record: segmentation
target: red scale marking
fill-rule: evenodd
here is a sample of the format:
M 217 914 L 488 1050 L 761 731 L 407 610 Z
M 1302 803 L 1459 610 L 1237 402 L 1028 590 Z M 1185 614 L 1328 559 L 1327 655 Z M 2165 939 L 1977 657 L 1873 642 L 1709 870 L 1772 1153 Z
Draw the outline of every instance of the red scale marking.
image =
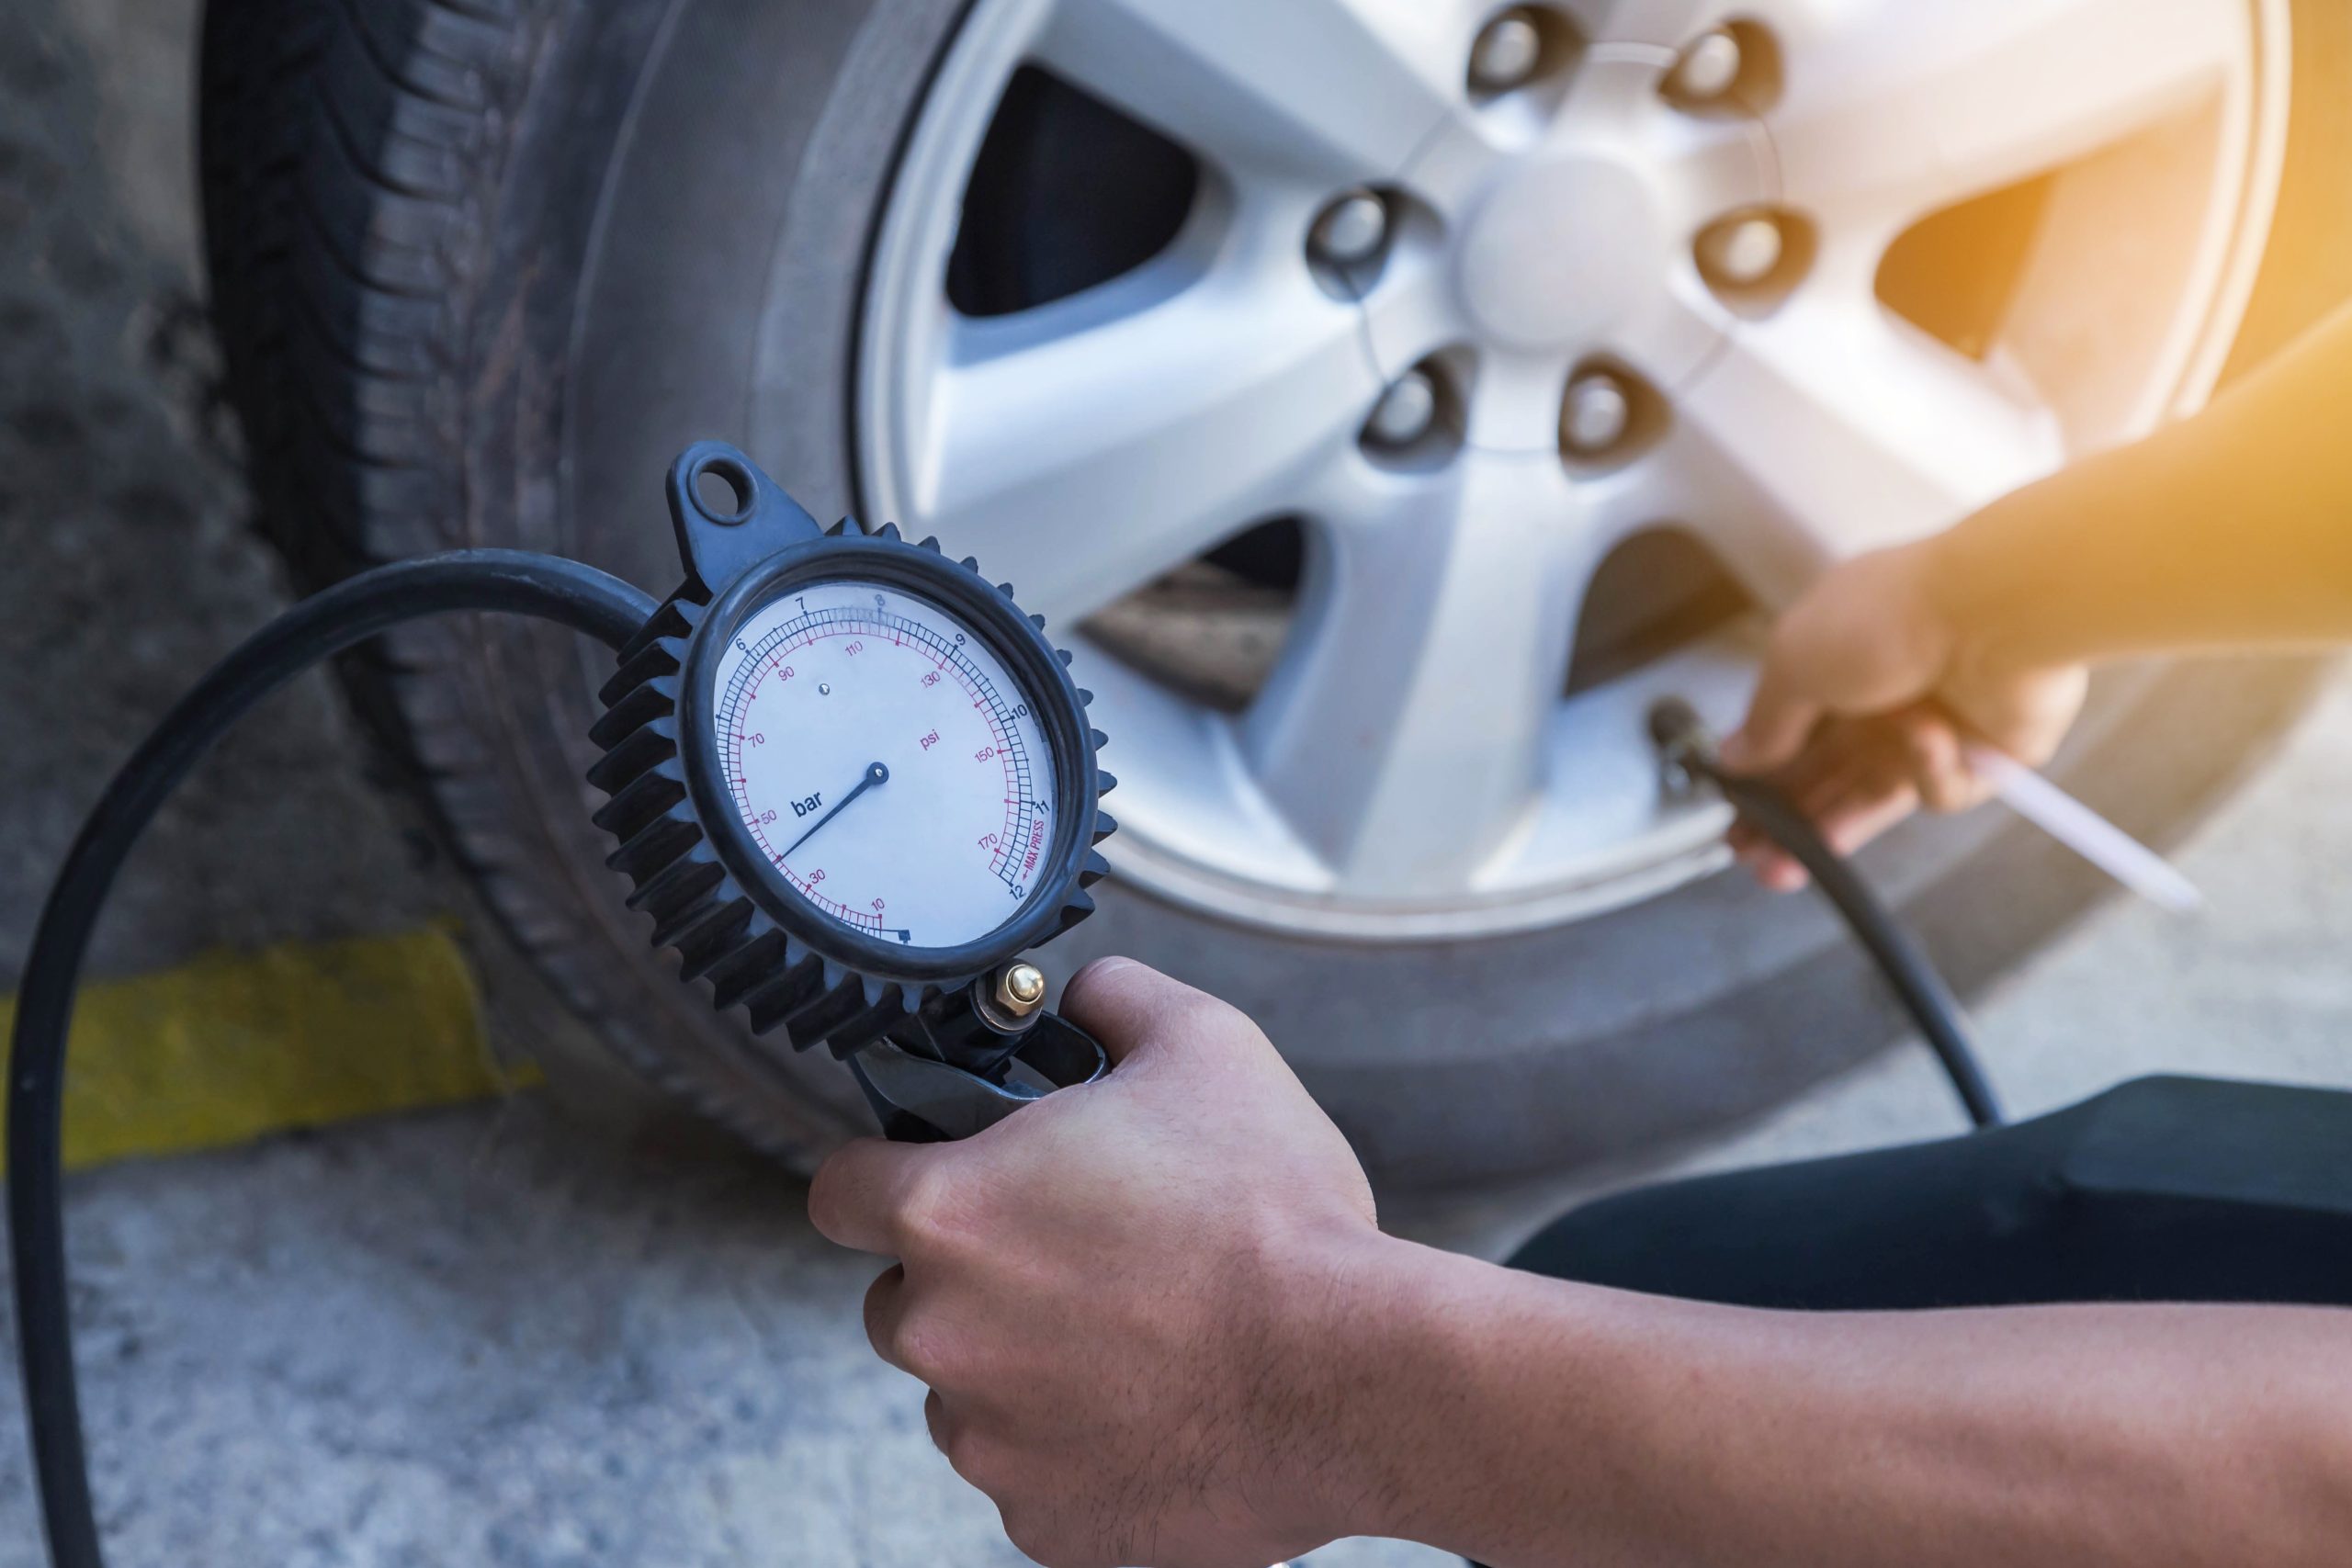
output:
M 948 653 L 941 652 L 934 656 L 934 668 L 949 673 L 978 710 L 988 715 L 989 731 L 997 748 L 1008 790 L 1016 789 L 1018 778 L 1012 753 L 1012 730 L 1001 722 L 971 677 Z M 774 852 L 759 827 L 750 822 L 750 807 L 738 794 L 736 804 L 755 839 L 808 901 L 853 923 L 882 930 L 881 919 L 830 903 L 806 886 Z M 1007 817 L 998 835 L 1001 849 L 991 861 L 991 871 L 1001 877 L 1023 847 L 1017 842 L 1020 819 L 1018 795 L 1006 795 Z M 788 653 L 815 648 L 820 640 L 839 640 L 872 634 L 876 623 L 855 617 L 848 622 L 832 622 L 823 637 L 810 630 L 782 650 Z M 764 674 L 745 690 L 745 705 L 754 701 L 766 683 Z M 767 671 L 780 674 L 783 669 L 781 660 L 771 654 Z M 1032 826 L 1032 845 L 1043 835 L 1042 819 Z M 1034 870 L 1038 856 L 1031 854 L 1023 866 L 1023 875 Z M 908 647 L 891 627 L 894 646 Z M 748 786 L 748 779 L 736 778 L 735 784 Z

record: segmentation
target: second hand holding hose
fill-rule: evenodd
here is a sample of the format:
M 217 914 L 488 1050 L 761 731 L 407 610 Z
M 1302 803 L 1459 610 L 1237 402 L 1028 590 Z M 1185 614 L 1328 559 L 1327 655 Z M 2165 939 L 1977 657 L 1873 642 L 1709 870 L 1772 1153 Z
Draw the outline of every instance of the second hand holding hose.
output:
M 1960 1002 L 1911 933 L 1784 795 L 1765 782 L 1727 773 L 1718 759 L 1713 738 L 1690 705 L 1671 698 L 1650 710 L 1651 736 L 1667 767 L 1713 785 L 1746 819 L 1799 862 L 1849 926 L 1936 1055 L 1975 1127 L 1999 1126 L 2007 1120 L 1967 1034 Z

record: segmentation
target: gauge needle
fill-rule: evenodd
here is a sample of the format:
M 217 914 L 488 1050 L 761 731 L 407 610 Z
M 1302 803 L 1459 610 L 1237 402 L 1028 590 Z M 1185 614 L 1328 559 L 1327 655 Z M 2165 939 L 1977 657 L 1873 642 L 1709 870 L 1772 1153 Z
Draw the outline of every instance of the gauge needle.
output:
M 860 783 L 779 856 L 779 860 L 787 859 L 811 838 L 827 826 L 853 803 L 874 787 L 887 783 L 890 776 L 887 766 L 877 761 L 867 768 Z

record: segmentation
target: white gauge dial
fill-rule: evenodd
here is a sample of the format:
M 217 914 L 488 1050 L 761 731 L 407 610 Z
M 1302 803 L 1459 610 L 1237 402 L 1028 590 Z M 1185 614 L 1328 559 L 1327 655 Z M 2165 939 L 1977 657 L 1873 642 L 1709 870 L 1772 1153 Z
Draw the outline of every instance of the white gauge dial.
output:
M 1056 774 L 1034 699 L 970 626 L 922 597 L 878 582 L 838 579 L 789 592 L 747 619 L 718 662 L 715 709 L 718 754 L 736 806 L 761 851 L 808 903 L 864 934 L 911 948 L 949 949 L 987 938 L 1023 909 L 1052 850 Z

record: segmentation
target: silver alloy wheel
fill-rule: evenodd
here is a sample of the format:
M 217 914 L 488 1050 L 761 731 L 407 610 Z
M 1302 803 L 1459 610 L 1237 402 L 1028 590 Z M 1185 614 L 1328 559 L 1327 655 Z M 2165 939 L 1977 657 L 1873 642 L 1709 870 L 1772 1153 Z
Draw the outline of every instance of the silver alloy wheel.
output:
M 1849 7 L 1771 0 L 1738 8 L 1778 50 L 1777 98 L 1754 115 L 1690 112 L 1659 93 L 1681 50 L 1729 18 L 1715 4 L 1575 4 L 1553 13 L 1577 41 L 1573 59 L 1515 94 L 1474 97 L 1466 62 L 1495 6 L 1446 0 L 978 0 L 943 61 L 877 234 L 864 328 L 856 434 L 866 507 L 976 554 L 1057 624 L 1076 623 L 1267 517 L 1303 517 L 1310 547 L 1296 619 L 1272 676 L 1244 714 L 1220 713 L 1094 649 L 1080 654 L 1115 736 L 1125 879 L 1222 918 L 1351 940 L 1461 939 L 1550 925 L 1657 893 L 1717 864 L 1715 814 L 1661 804 L 1640 719 L 1656 695 L 1677 691 L 1727 721 L 1745 695 L 1754 629 L 1737 626 L 1574 694 L 1562 694 L 1586 586 L 1612 547 L 1668 523 L 1698 536 L 1762 604 L 1781 604 L 1828 560 L 1928 531 L 2079 453 L 2140 433 L 2208 391 L 2233 337 L 2263 246 L 2283 151 L 2289 51 L 2281 0 L 1888 0 Z M 1035 62 L 1186 146 L 1206 175 L 1189 224 L 1160 256 L 1110 284 L 1017 316 L 975 321 L 951 309 L 944 286 L 969 175 L 1008 82 Z M 2047 173 L 2041 233 L 1998 336 L 1972 359 L 1895 317 L 1875 289 L 1889 246 L 1928 213 Z M 1629 462 L 1595 471 L 1564 461 L 1558 446 L 1566 387 L 1590 362 L 1629 366 L 1668 411 L 1663 432 Z M 1441 462 L 1383 463 L 1359 439 L 1387 387 L 1440 354 L 1464 368 L 1463 442 Z M 1308 265 L 1306 236 L 1333 198 L 1359 186 L 1404 192 L 1413 214 L 1361 301 L 1333 299 Z M 1711 289 L 1696 254 L 1710 225 L 1761 212 L 1801 219 L 1812 254 L 1784 299 L 1759 303 Z

